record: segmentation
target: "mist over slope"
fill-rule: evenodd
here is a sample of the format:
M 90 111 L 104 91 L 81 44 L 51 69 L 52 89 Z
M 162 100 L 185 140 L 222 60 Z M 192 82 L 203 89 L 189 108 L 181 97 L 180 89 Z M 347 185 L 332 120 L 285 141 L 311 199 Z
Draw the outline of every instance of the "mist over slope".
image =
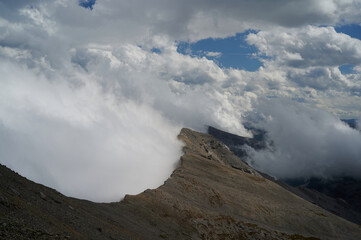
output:
M 247 148 L 248 158 L 251 164 L 259 170 L 267 173 L 277 178 L 302 178 L 306 179 L 312 177 L 330 178 L 334 177 L 347 176 L 360 179 L 361 159 L 361 134 L 359 130 L 352 128 L 344 122 L 333 115 L 323 110 L 306 107 L 301 104 L 291 104 L 287 101 L 273 101 L 268 103 L 261 107 L 264 119 L 254 125 L 266 131 L 265 141 L 267 146 L 265 149 L 255 150 L 252 148 Z
M 0 127 L 0 142 L 1 162 L 38 182 L 44 183 L 58 190 L 67 195 L 98 201 L 116 201 L 122 199 L 125 194 L 135 194 L 144 190 L 144 186 L 155 188 L 162 184 L 167 178 L 178 162 L 182 144 L 175 137 L 180 127 L 166 119 L 158 112 L 145 105 L 137 105 L 131 101 L 118 102 L 113 95 L 104 93 L 102 89 L 95 82 L 87 81 L 86 85 L 80 87 L 72 86 L 62 79 L 54 79 L 52 83 L 42 76 L 38 76 L 27 71 L 8 64 L 0 64 L 0 73 L 7 77 L 0 83 L 0 112 L 2 119 Z

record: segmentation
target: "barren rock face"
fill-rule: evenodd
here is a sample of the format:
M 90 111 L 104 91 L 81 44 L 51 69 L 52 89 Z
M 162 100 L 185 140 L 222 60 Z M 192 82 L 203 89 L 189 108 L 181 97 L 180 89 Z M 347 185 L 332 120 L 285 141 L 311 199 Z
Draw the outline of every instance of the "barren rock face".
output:
M 0 221 L 7 225 L 0 225 L 0 234 L 6 237 L 40 239 L 31 236 L 37 233 L 48 239 L 59 239 L 63 237 L 74 239 L 358 239 L 361 234 L 361 226 L 349 222 L 326 211 L 300 198 L 276 184 L 266 179 L 230 152 L 226 146 L 209 135 L 195 132 L 184 128 L 178 137 L 185 142 L 184 153 L 179 166 L 162 186 L 154 190 L 148 190 L 136 196 L 126 196 L 122 202 L 107 204 L 98 204 L 65 197 L 55 191 L 29 181 L 2 167 L 0 179 L 1 183 Z M 22 228 L 30 231 L 21 232 Z

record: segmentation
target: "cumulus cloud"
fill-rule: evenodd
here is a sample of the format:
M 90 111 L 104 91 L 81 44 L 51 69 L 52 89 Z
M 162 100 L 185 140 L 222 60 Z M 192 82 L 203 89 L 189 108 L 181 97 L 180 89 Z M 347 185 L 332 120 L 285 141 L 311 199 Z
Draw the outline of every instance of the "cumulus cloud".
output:
M 333 27 L 323 27 L 307 26 L 300 28 L 294 29 L 276 28 L 269 31 L 261 31 L 257 33 L 252 33 L 248 35 L 247 40 L 250 44 L 254 44 L 259 49 L 260 53 L 275 59 L 279 65 L 284 65 L 295 68 L 322 67 L 326 66 L 331 67 L 350 64 L 351 65 L 359 65 L 361 62 L 361 41 L 342 33 L 337 33 Z
M 258 56 L 267 56 L 261 59 L 264 63 L 264 71 L 268 72 L 275 71 L 282 72 L 286 79 L 286 81 L 278 79 L 278 85 L 289 90 L 293 88 L 292 92 L 293 98 L 302 101 L 306 101 L 312 104 L 316 104 L 340 116 L 358 116 L 360 112 L 359 107 L 355 104 L 358 99 L 360 86 L 358 67 L 361 63 L 361 41 L 342 33 L 337 33 L 333 27 L 306 26 L 298 28 L 273 28 L 269 30 L 262 30 L 256 33 L 250 33 L 247 37 L 248 43 L 256 46 L 259 50 Z M 349 74 L 342 74 L 339 67 L 344 65 L 352 65 L 356 71 Z M 349 113 L 341 112 L 349 108 Z M 285 96 L 288 94 L 279 94 L 279 96 Z
M 222 69 L 212 61 L 205 58 L 195 58 L 178 53 L 174 44 L 162 48 L 162 54 L 154 53 L 141 47 L 127 44 L 111 51 L 100 47 L 80 51 L 74 50 L 73 62 L 82 68 L 88 69 L 88 73 L 93 74 L 106 91 L 111 91 L 121 99 L 131 99 L 136 102 L 149 104 L 169 119 L 194 129 L 203 130 L 206 125 L 215 125 L 243 135 L 249 134 L 241 124 L 241 114 L 250 109 L 251 105 L 238 106 L 238 99 L 242 98 L 245 102 L 252 101 L 244 97 L 236 97 L 226 94 L 230 89 L 224 87 L 224 83 L 230 78 L 231 72 L 226 69 Z

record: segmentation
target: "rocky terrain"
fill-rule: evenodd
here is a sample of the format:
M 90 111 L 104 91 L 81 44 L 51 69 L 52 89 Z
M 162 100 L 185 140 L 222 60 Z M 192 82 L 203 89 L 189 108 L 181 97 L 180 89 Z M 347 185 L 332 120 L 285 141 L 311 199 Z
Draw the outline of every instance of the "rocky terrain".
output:
M 262 149 L 266 147 L 266 143 L 264 139 L 264 136 L 265 132 L 259 131 L 252 131 L 253 137 L 253 138 L 242 137 L 237 135 L 222 131 L 211 126 L 209 126 L 208 129 L 208 133 L 228 146 L 233 153 L 241 159 L 247 156 L 247 153 L 243 146 L 247 145 L 251 147 L 256 150 Z
M 310 179 L 285 179 L 277 180 L 266 174 L 260 173 L 261 175 L 300 197 L 325 209 L 354 223 L 361 224 L 361 181 L 348 177 L 341 177 L 333 179 L 312 178 Z M 213 127 L 209 126 L 208 133 L 224 143 L 239 157 L 243 159 L 247 157 L 247 153 L 242 146 L 248 145 L 257 151 L 266 147 L 266 143 L 264 138 L 265 132 L 257 129 L 250 129 L 254 135 L 254 138 L 241 137 L 237 135 L 222 131 Z M 356 123 L 352 119 L 347 122 Z
M 195 132 L 184 128 L 178 137 L 185 142 L 184 154 L 181 158 L 179 166 L 164 184 L 157 189 L 149 190 L 134 196 L 127 196 L 120 202 L 101 204 L 67 197 L 52 189 L 25 179 L 4 166 L 0 166 L 0 239 L 310 239 L 358 239 L 361 234 L 361 226 L 350 222 L 327 211 L 301 198 L 260 174 L 230 152 L 227 146 L 209 135 Z

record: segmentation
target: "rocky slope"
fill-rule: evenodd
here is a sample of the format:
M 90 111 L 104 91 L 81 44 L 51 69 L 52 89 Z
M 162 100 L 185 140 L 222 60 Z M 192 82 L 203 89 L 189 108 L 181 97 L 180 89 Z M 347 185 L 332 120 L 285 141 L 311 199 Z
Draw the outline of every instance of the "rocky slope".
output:
M 312 178 L 307 180 L 303 179 L 289 179 L 277 180 L 266 174 L 260 173 L 261 175 L 300 197 L 325 209 L 341 217 L 358 224 L 361 224 L 361 181 L 356 179 L 343 177 L 332 179 Z M 242 146 L 248 145 L 257 151 L 266 147 L 266 143 L 264 139 L 265 132 L 255 129 L 251 129 L 254 135 L 254 138 L 243 137 L 219 130 L 213 127 L 209 126 L 208 133 L 224 143 L 239 157 L 243 159 L 247 157 L 247 153 Z
M 241 158 L 241 159 L 247 156 L 247 151 L 243 148 L 246 144 L 256 150 L 264 149 L 266 147 L 266 143 L 264 139 L 265 132 L 260 130 L 256 131 L 255 130 L 251 131 L 254 135 L 253 138 L 243 137 L 220 130 L 211 126 L 208 126 L 208 133 L 228 146 L 233 153 L 237 156 Z
M 184 128 L 178 137 L 186 143 L 179 166 L 162 186 L 154 190 L 148 190 L 136 196 L 126 196 L 124 200 L 116 203 L 102 204 L 65 197 L 54 190 L 27 180 L 3 166 L 0 167 L 0 239 L 358 239 L 361 234 L 361 226 L 347 221 L 315 205 L 304 200 L 262 176 L 230 152 L 225 145 L 209 135 L 195 132 Z

